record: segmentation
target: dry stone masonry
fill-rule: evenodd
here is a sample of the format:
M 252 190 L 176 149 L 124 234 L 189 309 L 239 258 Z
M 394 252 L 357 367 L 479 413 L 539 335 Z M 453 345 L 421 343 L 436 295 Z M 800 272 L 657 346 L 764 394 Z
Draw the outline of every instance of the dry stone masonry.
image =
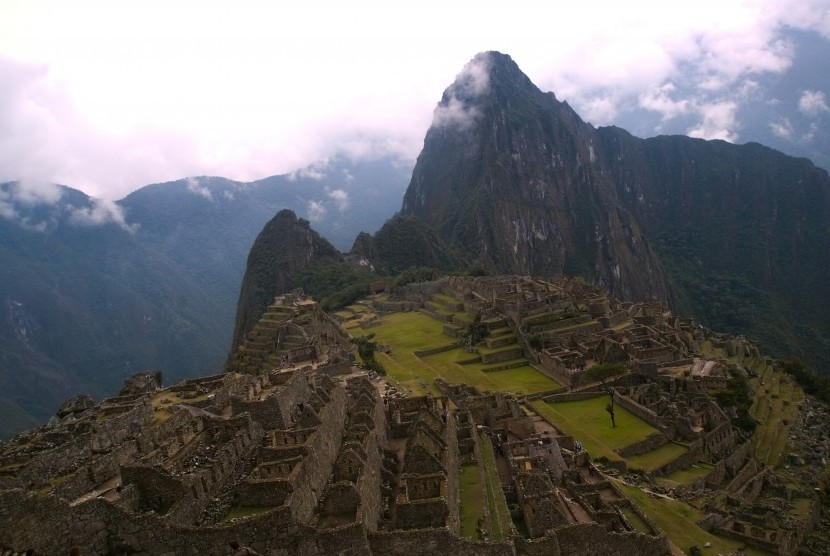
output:
M 296 291 L 278 297 L 241 344 L 224 373 L 186 381 L 163 389 L 160 373 L 146 372 L 129 379 L 117 396 L 97 403 L 85 396 L 67 401 L 49 423 L 0 446 L 0 553 L 179 555 L 267 554 L 272 556 L 342 554 L 419 555 L 440 552 L 465 555 L 620 554 L 665 555 L 671 551 L 666 535 L 607 476 L 620 473 L 593 463 L 579 442 L 532 408 L 529 397 L 436 380 L 437 396 L 408 397 L 352 363 L 348 334 L 311 299 Z M 729 360 L 705 357 L 699 348 L 703 341 L 727 354 L 760 357 L 749 341 L 714 334 L 651 303 L 621 303 L 582 282 L 567 280 L 534 280 L 522 277 L 451 277 L 428 283 L 408 285 L 374 299 L 377 313 L 418 309 L 442 321 L 449 343 L 430 352 L 454 347 L 471 320 L 443 316 L 463 311 L 487 329 L 486 354 L 469 345 L 470 361 L 483 362 L 487 373 L 529 362 L 563 386 L 531 397 L 549 403 L 612 395 L 615 403 L 655 427 L 658 432 L 617 451 L 624 459 L 674 443 L 684 446 L 684 454 L 650 473 L 655 478 L 703 462 L 712 468 L 708 474 L 670 494 L 679 498 L 712 498 L 700 527 L 779 554 L 795 554 L 821 518 L 815 494 L 787 492 L 807 510 L 798 523 L 769 510 L 770 494 L 787 490 L 758 458 L 749 437 L 733 426 L 730 411 L 710 395 L 747 370 Z M 461 475 L 476 472 L 487 502 L 474 539 L 461 534 Z M 589 369 L 599 363 L 624 363 L 630 371 L 603 384 L 591 383 Z M 812 409 L 795 430 L 825 431 L 819 409 Z

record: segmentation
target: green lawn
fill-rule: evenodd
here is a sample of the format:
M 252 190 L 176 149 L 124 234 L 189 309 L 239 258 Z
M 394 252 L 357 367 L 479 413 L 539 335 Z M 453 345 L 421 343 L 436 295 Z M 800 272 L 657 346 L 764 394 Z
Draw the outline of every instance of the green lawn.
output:
M 670 442 L 657 449 L 638 455 L 626 458 L 627 464 L 630 468 L 651 471 L 657 469 L 662 466 L 687 453 L 688 448 L 679 444 Z
M 488 436 L 482 432 L 480 436 L 482 454 L 488 506 L 490 514 L 490 520 L 488 530 L 490 531 L 492 540 L 501 540 L 508 537 L 511 533 L 511 520 L 502 489 L 495 462 L 495 458 L 492 446 Z
M 630 507 L 624 507 L 620 510 L 625 516 L 637 532 L 648 535 L 653 535 L 654 531 L 642 517 Z
M 708 533 L 699 527 L 696 522 L 703 517 L 703 512 L 694 508 L 683 502 L 678 500 L 654 497 L 639 488 L 615 481 L 625 494 L 647 514 L 667 535 L 671 541 L 685 554 L 691 546 L 695 545 L 702 548 L 703 554 L 708 555 L 734 553 L 740 547 L 745 547 L 744 543 Z M 749 556 L 760 556 L 768 553 L 750 547 L 746 547 L 743 552 Z M 712 544 L 710 548 L 703 548 L 704 543 L 708 541 Z
M 702 478 L 709 474 L 713 469 L 713 465 L 702 463 L 697 463 L 686 469 L 674 472 L 664 477 L 657 478 L 656 481 L 663 486 L 667 488 L 672 488 L 691 483 L 698 478 Z
M 475 364 L 469 365 L 460 365 L 456 363 L 476 356 L 460 348 L 424 357 L 415 357 L 414 352 L 451 344 L 455 339 L 443 333 L 442 324 L 428 316 L 417 312 L 385 314 L 382 326 L 369 329 L 366 333 L 375 333 L 375 342 L 390 345 L 391 355 L 377 353 L 376 358 L 384 367 L 392 380 L 416 395 L 427 393 L 438 393 L 433 384 L 435 378 L 440 377 L 453 384 L 463 383 L 485 390 L 509 391 L 524 394 L 557 389 L 560 385 L 528 365 L 513 369 L 484 373 L 481 369 L 492 365 Z M 353 336 L 364 335 L 352 329 Z M 426 383 L 426 389 L 421 382 Z
M 231 507 L 221 522 L 225 523 L 238 518 L 243 518 L 262 514 L 274 509 L 276 507 L 268 507 L 252 506 L 250 507 L 242 506 Z
M 618 405 L 615 406 L 616 427 L 612 427 L 609 415 L 605 408 L 609 402 L 609 396 L 605 395 L 588 400 L 550 404 L 541 401 L 533 402 L 533 407 L 547 417 L 565 432 L 581 443 L 593 458 L 603 456 L 612 460 L 623 460 L 614 450 L 644 439 L 650 434 L 658 432 L 655 428 Z
M 483 509 L 484 502 L 482 493 L 483 489 L 481 482 L 481 472 L 478 466 L 474 465 L 466 465 L 461 468 L 460 477 L 460 499 L 461 503 L 460 512 L 460 521 L 461 535 L 467 537 L 477 539 L 478 537 L 476 526 L 479 520 L 483 518 L 484 514 Z

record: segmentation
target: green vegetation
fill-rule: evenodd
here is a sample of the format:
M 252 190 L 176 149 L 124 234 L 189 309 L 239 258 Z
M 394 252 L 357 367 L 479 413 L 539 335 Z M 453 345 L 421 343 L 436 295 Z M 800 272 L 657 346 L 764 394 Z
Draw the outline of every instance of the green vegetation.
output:
M 373 333 L 365 336 L 353 337 L 350 341 L 357 346 L 357 352 L 363 363 L 366 368 L 380 373 L 385 374 L 384 367 L 375 359 L 375 352 L 377 348 L 377 342 L 373 341 L 375 334 Z
M 460 475 L 460 509 L 461 535 L 467 537 L 474 538 L 478 538 L 477 526 L 480 520 L 483 520 L 484 514 L 484 501 L 482 496 L 483 488 L 481 482 L 481 471 L 478 466 L 472 465 L 466 465 L 461 468 Z
M 628 371 L 625 365 L 617 363 L 601 363 L 593 366 L 586 371 L 587 380 L 590 382 L 600 382 L 604 384 L 606 380 L 610 379 L 623 374 Z
M 332 259 L 322 259 L 312 261 L 298 269 L 294 283 L 299 287 L 303 288 L 304 293 L 318 300 L 323 310 L 335 310 L 345 307 L 366 296 L 371 282 L 380 278 L 361 268 L 342 260 Z
M 747 380 L 736 374 L 733 374 L 729 381 L 727 389 L 716 393 L 714 396 L 718 403 L 723 407 L 735 407 L 738 416 L 732 420 L 733 425 L 749 433 L 753 431 L 757 424 L 750 414 L 749 410 L 753 401 Z
M 476 346 L 482 343 L 489 334 L 488 327 L 482 321 L 480 313 L 476 313 L 470 322 L 468 322 L 466 331 L 460 339 L 460 343 L 465 346 L 470 347 Z
M 391 351 L 391 355 L 376 353 L 375 357 L 382 364 L 390 378 L 413 393 L 437 392 L 433 385 L 434 379 L 439 377 L 451 383 L 465 383 L 481 389 L 529 393 L 559 389 L 559 384 L 527 365 L 494 372 L 483 372 L 482 369 L 491 366 L 480 363 L 461 365 L 457 362 L 472 358 L 476 355 L 465 351 L 461 347 L 427 356 L 419 357 L 413 352 L 431 349 L 453 343 L 454 339 L 443 333 L 443 324 L 424 314 L 414 312 L 386 314 L 382 325 L 374 329 L 375 341 L 388 345 Z
M 422 266 L 415 266 L 403 270 L 394 280 L 393 287 L 397 287 L 412 283 L 430 281 L 438 279 L 444 273 L 436 269 Z
M 692 546 L 701 546 L 707 541 L 711 543 L 711 547 L 704 550 L 706 554 L 720 554 L 733 553 L 740 547 L 745 547 L 743 543 L 707 533 L 698 527 L 696 522 L 704 516 L 703 512 L 681 501 L 664 497 L 653 496 L 641 489 L 621 482 L 615 481 L 625 494 L 647 514 L 667 535 L 672 543 L 685 553 Z M 751 548 L 744 548 L 744 553 L 750 556 L 758 556 L 766 554 L 766 552 Z
M 371 257 L 379 272 L 395 275 L 414 267 L 425 267 L 450 271 L 458 271 L 466 266 L 462 257 L 444 244 L 435 232 L 420 219 L 404 215 L 397 215 L 386 221 L 370 240 L 366 237 L 363 249 L 383 256 Z M 417 277 L 413 276 L 412 281 L 418 281 Z
M 489 530 L 493 540 L 500 540 L 508 537 L 511 532 L 511 520 L 501 486 L 492 445 L 488 436 L 483 431 L 479 436 L 481 444 L 487 499 L 490 516 Z
M 587 400 L 549 404 L 541 401 L 533 402 L 533 407 L 540 413 L 546 416 L 565 432 L 581 442 L 583 446 L 593 458 L 604 457 L 610 460 L 623 460 L 614 450 L 644 439 L 651 434 L 659 431 L 623 408 L 616 408 L 617 427 L 611 427 L 606 412 L 607 397 L 603 395 Z
M 226 523 L 232 520 L 242 518 L 249 517 L 262 514 L 274 509 L 274 507 L 268 506 L 236 506 L 231 508 L 221 521 L 221 523 Z
M 830 403 L 830 377 L 818 375 L 815 371 L 796 357 L 785 357 L 778 360 L 782 370 L 787 373 L 793 376 L 806 393 L 813 395 L 827 403 Z

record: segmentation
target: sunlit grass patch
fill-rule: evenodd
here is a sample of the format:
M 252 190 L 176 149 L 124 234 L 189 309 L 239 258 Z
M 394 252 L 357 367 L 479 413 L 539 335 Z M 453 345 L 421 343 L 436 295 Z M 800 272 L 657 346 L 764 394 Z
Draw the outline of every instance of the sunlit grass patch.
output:
M 592 457 L 604 456 L 613 460 L 623 459 L 612 451 L 644 439 L 650 434 L 660 432 L 653 427 L 618 405 L 615 405 L 615 413 L 616 427 L 613 427 L 606 406 L 611 402 L 608 394 L 587 400 L 549 404 L 542 402 L 534 402 L 533 406 L 581 443 Z
M 662 466 L 687 453 L 689 448 L 675 443 L 669 442 L 654 450 L 638 455 L 625 458 L 629 467 L 636 469 L 643 469 L 649 471 L 657 469 Z
M 461 468 L 460 477 L 460 498 L 461 506 L 460 510 L 461 532 L 462 536 L 473 538 L 478 538 L 477 527 L 478 521 L 484 517 L 484 510 L 483 487 L 481 483 L 481 472 L 478 466 L 474 465 L 466 465 Z
M 615 481 L 625 494 L 647 514 L 667 535 L 673 544 L 686 553 L 691 546 L 702 547 L 707 541 L 711 543 L 711 547 L 705 549 L 705 554 L 724 554 L 736 552 L 739 547 L 745 547 L 744 543 L 708 533 L 699 527 L 696 522 L 703 517 L 703 512 L 683 502 L 678 500 L 653 496 L 637 487 L 630 486 L 620 482 Z M 748 547 L 743 549 L 748 556 L 760 556 L 768 553 Z

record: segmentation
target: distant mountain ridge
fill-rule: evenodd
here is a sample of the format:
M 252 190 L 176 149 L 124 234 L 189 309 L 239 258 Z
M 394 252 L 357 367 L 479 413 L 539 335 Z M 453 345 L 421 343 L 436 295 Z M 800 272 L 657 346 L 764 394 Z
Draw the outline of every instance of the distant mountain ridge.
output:
M 593 128 L 551 93 L 541 93 L 506 54 L 489 52 L 476 55 L 442 96 L 403 201 L 401 214 L 416 216 L 433 228 L 447 245 L 469 255 L 486 268 L 503 273 L 580 275 L 626 300 L 660 299 L 715 329 L 752 335 L 769 351 L 797 354 L 824 372 L 830 371 L 830 299 L 826 294 L 826 269 L 830 268 L 830 177 L 806 159 L 793 158 L 757 144 L 739 145 L 674 136 L 639 139 L 618 128 Z
M 581 276 L 625 300 L 666 300 L 677 313 L 690 316 L 716 330 L 752 336 L 767 352 L 797 354 L 826 374 L 830 369 L 830 309 L 824 273 L 830 266 L 830 177 L 807 160 L 792 158 L 757 144 L 737 145 L 678 136 L 639 139 L 618 128 L 594 128 L 551 93 L 542 93 L 507 55 L 491 52 L 478 55 L 442 96 L 414 171 L 390 158 L 360 164 L 337 158 L 292 174 L 245 184 L 222 178 L 200 177 L 147 186 L 104 210 L 84 194 L 66 188 L 57 204 L 13 204 L 10 184 L 0 185 L 0 308 L 0 403 L 6 412 L 0 436 L 44 420 L 64 398 L 83 390 L 97 396 L 114 390 L 126 375 L 145 369 L 163 370 L 168 380 L 219 371 L 234 337 L 244 335 L 245 325 L 234 327 L 234 308 L 252 310 L 243 322 L 257 319 L 256 309 L 283 289 L 316 281 L 333 300 L 340 280 L 356 268 L 363 273 L 352 289 L 372 279 L 371 268 L 390 275 L 412 266 L 429 266 L 446 271 Z M 254 264 L 273 265 L 239 288 L 252 242 L 262 232 L 281 242 L 289 254 L 307 240 L 319 248 L 282 269 L 265 248 Z M 281 210 L 286 230 L 264 227 Z M 123 211 L 123 220 L 107 217 L 108 210 Z M 380 226 L 400 206 L 400 213 Z
M 235 311 L 248 253 L 257 234 L 273 215 L 286 207 L 303 216 L 316 217 L 315 224 L 335 243 L 346 249 L 361 230 L 378 228 L 397 209 L 412 167 L 392 157 L 360 161 L 337 157 L 294 173 L 245 184 L 211 176 L 146 186 L 113 205 L 101 204 L 78 190 L 62 187 L 56 203 L 15 201 L 14 184 L 0 185 L 3 215 L 0 219 L 0 406 L 5 417 L 0 425 L 0 438 L 46 420 L 63 400 L 82 391 L 98 397 L 115 391 L 126 376 L 147 369 L 162 370 L 168 381 L 220 371 L 231 343 Z M 119 209 L 125 220 L 118 221 Z

